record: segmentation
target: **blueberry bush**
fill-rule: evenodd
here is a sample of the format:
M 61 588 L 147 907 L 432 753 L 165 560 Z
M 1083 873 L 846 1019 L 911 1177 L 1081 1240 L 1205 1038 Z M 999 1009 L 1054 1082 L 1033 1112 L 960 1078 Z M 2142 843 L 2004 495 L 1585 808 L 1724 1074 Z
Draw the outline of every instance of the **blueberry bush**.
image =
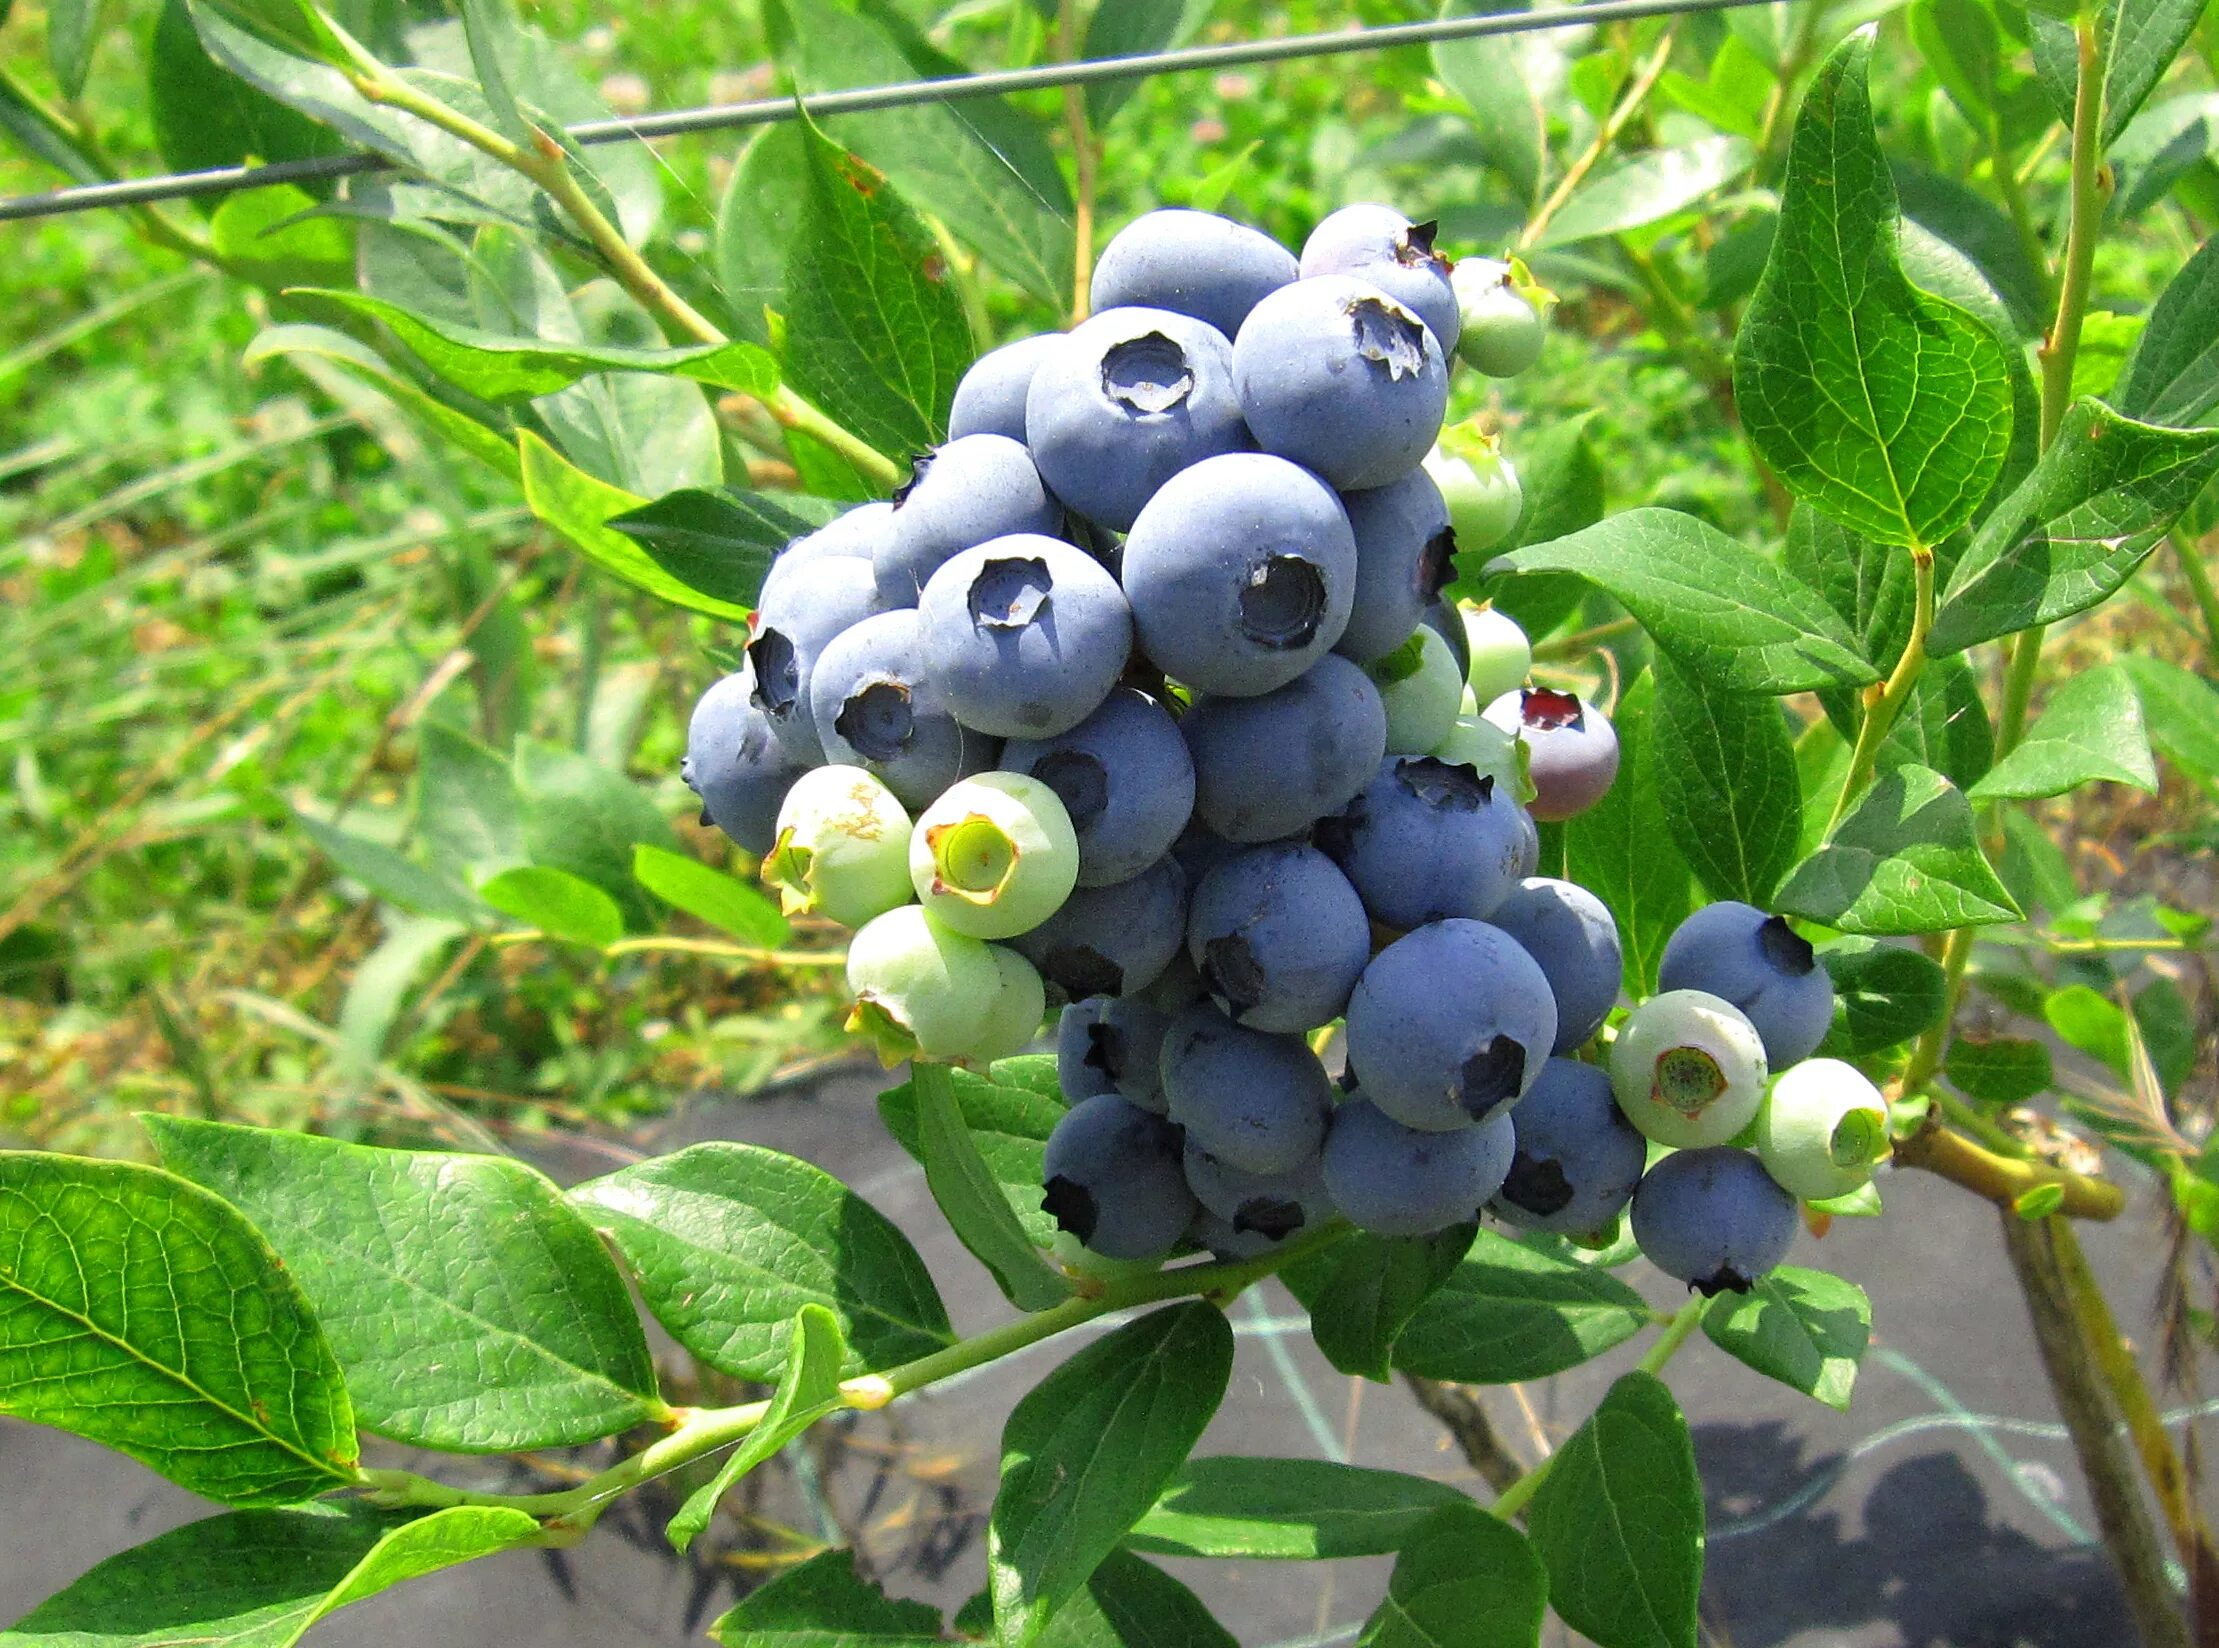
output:
M 1846 1407 L 1872 1322 L 1855 1280 L 1786 1263 L 1799 1233 L 1882 1212 L 1880 1167 L 1931 1171 L 1995 1205 L 2141 1641 L 2183 1645 L 2219 1562 L 2177 1449 L 2072 1232 L 2153 1181 L 2186 1237 L 2219 1238 L 2219 1167 L 2179 1104 L 2195 1041 L 2181 993 L 2137 959 L 2204 945 L 2207 916 L 2085 895 L 2027 806 L 2095 785 L 2219 784 L 2209 682 L 2154 656 L 2044 678 L 2047 632 L 2119 595 L 2167 542 L 2219 647 L 2219 610 L 2197 552 L 2219 463 L 2219 251 L 2186 251 L 2142 314 L 2094 306 L 2106 232 L 2159 210 L 2205 224 L 2219 205 L 2209 93 L 2153 98 L 2211 29 L 2181 0 L 1916 0 L 1901 20 L 1933 83 L 1885 150 L 1871 90 L 1886 4 L 1808 5 L 1437 45 L 1420 136 L 1488 174 L 1487 202 L 1261 206 L 1284 240 L 1225 211 L 1244 158 L 1096 235 L 1104 133 L 1134 86 L 770 123 L 747 143 L 704 247 L 666 238 L 650 153 L 567 137 L 598 105 L 508 6 L 168 0 L 150 54 L 165 155 L 205 165 L 366 149 L 387 171 L 232 199 L 199 228 L 149 212 L 140 229 L 263 293 L 269 324 L 249 350 L 375 392 L 433 445 L 501 477 L 600 574 L 699 618 L 682 776 L 736 870 L 691 855 L 628 780 L 567 750 L 435 729 L 420 755 L 421 852 L 314 825 L 315 844 L 391 914 L 364 972 L 392 1006 L 439 956 L 527 938 L 608 958 L 658 947 L 843 974 L 847 1031 L 904 1075 L 879 1112 L 1012 1314 L 961 1338 L 911 1244 L 859 1195 L 810 1163 L 744 1143 L 704 1143 L 563 1189 L 510 1155 L 405 1149 L 175 1113 L 144 1118 L 159 1163 L 0 1152 L 0 1411 L 101 1441 L 226 1510 L 98 1565 L 0 1641 L 289 1644 L 347 1604 L 463 1561 L 576 1544 L 635 1489 L 684 1481 L 667 1538 L 685 1552 L 748 1475 L 832 1416 L 870 1410 L 1112 1317 L 1008 1414 L 982 1593 L 953 1617 L 885 1594 L 850 1550 L 825 1550 L 748 1594 L 711 1629 L 726 1645 L 1230 1643 L 1203 1599 L 1148 1558 L 1394 1559 L 1365 1645 L 1511 1648 L 1558 1620 L 1606 1648 L 1694 1648 L 1705 1530 L 1692 1444 L 1663 1373 L 1699 1335 L 1746 1371 Z M 1269 1276 L 1293 1290 L 1335 1369 L 1475 1386 L 1537 1379 L 1653 1336 L 1568 1443 L 1481 1503 L 1435 1480 L 1314 1460 L 1193 1455 L 1231 1376 L 1229 1303 Z M 1541 429 L 1509 410 L 1568 338 L 1551 284 L 1607 293 L 1747 445 L 1749 497 L 1723 513 L 1656 484 L 1611 514 L 1586 419 Z M 960 72 L 902 7 L 766 0 L 765 34 L 798 90 Z M 1187 39 L 1206 6 L 1067 1 L 1053 18 L 1008 7 L 1012 56 L 1113 57 Z M 503 1494 L 364 1462 L 365 1437 L 451 1455 L 524 1455 L 623 1438 L 615 1460 L 558 1490 Z M 2055 1085 L 2047 1041 L 1997 1033 L 1974 988 L 2111 1066 L 2121 1086 L 2062 1100 L 2072 1136 L 2021 1107 Z M 0 112 L 16 141 L 81 180 L 107 168 L 81 123 L 8 78 Z M 746 1399 L 695 1405 L 660 1381 L 639 1306 L 682 1348 Z M 54 76 L 79 91 L 100 8 L 54 5 Z M 1660 1314 L 1616 1272 L 1644 1262 L 1688 1289 Z M 659 935 L 666 907 L 721 937 Z

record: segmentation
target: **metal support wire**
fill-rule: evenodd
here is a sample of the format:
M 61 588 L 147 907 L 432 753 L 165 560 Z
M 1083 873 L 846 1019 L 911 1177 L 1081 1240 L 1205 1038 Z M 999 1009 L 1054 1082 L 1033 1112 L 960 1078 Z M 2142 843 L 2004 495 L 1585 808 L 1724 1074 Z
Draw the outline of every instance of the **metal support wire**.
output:
M 729 104 L 583 123 L 567 130 L 583 146 L 737 129 L 791 120 L 803 109 L 813 118 L 1246 65 L 1663 16 L 1723 11 L 1770 3 L 1774 0 L 1599 0 L 1593 4 L 1346 30 L 1008 70 Z M 83 186 L 0 200 L 0 222 L 222 194 L 278 184 L 311 182 L 402 169 L 396 161 L 374 152 L 351 152 L 251 167 L 233 167 Z

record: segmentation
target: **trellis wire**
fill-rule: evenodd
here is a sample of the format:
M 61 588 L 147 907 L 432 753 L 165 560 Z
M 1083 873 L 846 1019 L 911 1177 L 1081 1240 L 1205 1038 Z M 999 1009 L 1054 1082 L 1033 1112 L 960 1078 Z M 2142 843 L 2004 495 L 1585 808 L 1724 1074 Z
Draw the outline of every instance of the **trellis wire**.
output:
M 567 128 L 570 139 L 583 146 L 746 128 L 793 119 L 803 110 L 814 118 L 1033 91 L 1430 43 L 1685 14 L 1717 12 L 1775 3 L 1780 0 L 1599 0 L 1593 4 L 1346 30 L 989 72 L 697 108 L 583 123 Z M 0 201 L 0 222 L 224 194 L 277 184 L 311 182 L 402 169 L 398 162 L 374 152 L 354 151 L 253 167 L 232 167 L 82 186 Z

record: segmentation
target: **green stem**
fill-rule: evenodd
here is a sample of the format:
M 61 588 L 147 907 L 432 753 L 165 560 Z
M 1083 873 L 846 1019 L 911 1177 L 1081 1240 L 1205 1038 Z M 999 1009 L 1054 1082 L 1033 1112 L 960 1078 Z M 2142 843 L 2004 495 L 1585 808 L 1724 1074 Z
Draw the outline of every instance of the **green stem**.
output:
M 1907 1098 L 1923 1090 L 1940 1070 L 1946 1054 L 1952 1026 L 1964 994 L 1967 969 L 1974 941 L 1974 929 L 1960 927 L 1949 932 L 1941 962 L 1945 978 L 1945 997 L 1943 1011 L 1917 1041 L 1897 1091 Z
M 1993 1152 L 2017 1159 L 2026 1159 L 2031 1155 L 2024 1143 L 1964 1101 L 1946 1092 L 1936 1091 L 1931 1095 L 1940 1112 L 1950 1123 L 1981 1141 Z
M 2045 299 L 2055 301 L 2054 281 L 2047 254 L 2034 223 L 2023 185 L 2003 145 L 2000 122 L 1991 119 L 1989 134 L 1990 161 L 1998 193 L 2025 251 L 2030 268 L 2036 272 L 2041 282 Z
M 1584 150 L 1570 163 L 1560 180 L 1522 230 L 1515 246 L 1522 253 L 1534 246 L 1553 217 L 1609 149 L 1652 92 L 1667 65 L 1676 37 L 1676 26 L 1667 26 L 1649 58 L 1631 72 L 1619 99 Z
M 1910 549 L 1915 581 L 1915 603 L 1912 627 L 1901 655 L 1878 697 L 1866 701 L 1850 763 L 1825 830 L 1830 837 L 1874 772 L 1881 747 L 1913 689 L 1926 661 L 1926 641 L 1935 614 L 1934 559 L 1932 550 L 1916 544 Z
M 2203 562 L 2201 547 L 2177 528 L 2169 537 L 2206 629 L 2208 659 L 2215 668 L 2219 668 L 2219 592 L 2215 592 L 2210 572 Z
M 2073 115 L 2068 233 L 2055 322 L 2041 349 L 2041 445 L 2046 449 L 2055 437 L 2071 397 L 2072 378 L 2088 302 L 2094 256 L 2108 187 L 2102 153 L 2103 85 L 2094 11 L 2084 9 L 2075 26 L 2078 51 L 2078 76 Z
M 2017 747 L 2025 731 L 2033 688 L 2039 672 L 2042 648 L 2046 639 L 2046 626 L 2035 625 L 2017 633 L 2010 642 L 2001 714 L 1998 721 L 1995 745 L 1995 759 L 1999 761 Z

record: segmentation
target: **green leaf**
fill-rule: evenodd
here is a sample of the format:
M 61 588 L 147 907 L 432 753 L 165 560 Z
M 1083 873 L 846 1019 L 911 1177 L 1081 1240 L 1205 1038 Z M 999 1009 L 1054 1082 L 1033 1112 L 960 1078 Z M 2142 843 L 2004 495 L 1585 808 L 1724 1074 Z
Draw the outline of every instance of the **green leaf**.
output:
M 711 1366 L 735 1378 L 768 1382 L 787 1361 L 792 1319 L 810 1304 L 831 1311 L 848 1346 L 847 1376 L 885 1370 L 953 1343 L 945 1309 L 920 1258 L 899 1230 L 838 1180 L 807 1162 L 753 1145 L 719 1140 L 644 1162 L 573 1189 L 570 1200 L 619 1248 L 652 1314 L 683 1346 Z
M 1962 789 L 1969 790 L 1986 776 L 1992 762 L 1994 741 L 1979 678 L 1963 655 L 1929 660 L 1876 755 L 1876 770 L 1886 773 L 1908 765 L 1933 768 Z
M 1768 694 L 1864 684 L 1879 678 L 1843 624 L 1816 594 L 1757 553 L 1695 517 L 1660 508 L 1640 508 L 1613 515 L 1590 528 L 1543 544 L 1522 548 L 1492 563 L 1490 570 L 1576 573 L 1620 601 L 1660 647 L 1715 690 Z
M 943 1641 L 939 1612 L 923 1603 L 890 1598 L 856 1571 L 854 1551 L 842 1548 L 822 1552 L 751 1593 L 709 1628 L 709 1634 L 727 1648 L 937 1648 Z
M 1653 663 L 1656 682 L 1654 710 L 1649 722 L 1658 797 L 1676 843 L 1710 896 L 1763 906 L 1796 857 L 1802 803 L 1793 747 L 1779 705 L 1771 699 L 1711 691 L 1662 654 Z
M 1892 668 L 1907 639 L 1913 616 L 1915 589 L 1910 557 L 1897 548 L 1881 544 L 1843 527 L 1807 503 L 1798 501 L 1791 510 L 1783 551 L 1783 564 L 1788 573 L 1820 595 L 1845 625 L 1863 657 L 1881 669 Z M 1855 733 L 1855 697 L 1844 689 L 1821 692 L 1830 717 L 1848 734 Z
M 622 1280 L 592 1231 L 542 1176 L 519 1162 L 496 1157 L 390 1150 L 228 1124 L 149 1115 L 144 1122 L 165 1162 L 239 1206 L 264 1232 L 321 1316 L 364 1428 L 412 1445 L 464 1452 L 502 1452 L 585 1443 L 664 1414 L 648 1349 Z
M 1927 646 L 1936 658 L 2038 624 L 2049 624 L 2098 603 L 2120 587 L 2219 467 L 2219 430 L 2175 430 L 2125 419 L 2097 401 L 2083 399 L 2068 409 L 2056 438 L 2030 475 L 1985 520 L 1948 580 Z
M 1391 1574 L 1386 1595 L 1357 1638 L 1358 1648 L 1531 1648 L 1540 1641 L 1549 1577 L 1532 1545 L 1516 1528 L 1468 1503 L 1436 1510 L 1401 1550 Z
M 242 362 L 250 367 L 276 357 L 297 355 L 330 363 L 337 370 L 380 393 L 432 434 L 437 445 L 456 448 L 514 481 L 521 476 L 518 453 L 510 437 L 439 400 L 398 373 L 371 348 L 338 331 L 311 325 L 284 325 L 267 328 L 248 345 Z
M 1565 824 L 1564 839 L 1570 877 L 1601 899 L 1617 920 L 1627 987 L 1637 999 L 1653 992 L 1663 946 L 1694 903 L 1691 873 L 1674 845 L 1660 796 L 1653 722 L 1654 678 L 1645 671 L 1625 692 L 1611 715 L 1620 748 L 1619 775 L 1601 801 Z
M 534 142 L 539 130 L 518 105 L 518 81 L 522 54 L 521 27 L 507 0 L 459 0 L 459 9 L 477 85 L 493 115 L 495 129 L 512 140 L 528 144 Z
M 989 1521 L 989 1575 L 999 1639 L 1011 1648 L 1023 1648 L 1039 1639 L 1053 1612 L 1080 1587 L 1162 1493 L 1220 1404 L 1231 1370 L 1234 1337 L 1222 1311 L 1209 1302 L 1191 1301 L 1157 1310 L 1118 1329 L 1066 1361 L 1017 1404 L 1003 1431 L 1001 1480 Z
M 524 924 L 559 939 L 599 950 L 606 948 L 624 936 L 624 914 L 613 899 L 597 886 L 565 870 L 544 866 L 521 866 L 498 873 L 479 885 L 478 895 L 486 904 Z
M 1057 1610 L 1037 1640 L 1038 1648 L 1240 1648 L 1234 1638 L 1211 1615 L 1206 1605 L 1186 1586 L 1158 1568 L 1123 1550 L 1111 1552 L 1072 1596 Z
M 708 1525 L 718 1504 L 743 1477 L 765 1462 L 826 1415 L 844 1406 L 839 1379 L 848 1354 L 837 1318 L 822 1306 L 811 1304 L 800 1308 L 789 1329 L 787 1363 L 759 1423 L 707 1484 L 690 1495 L 667 1527 L 673 1547 L 683 1555 Z
M 2097 54 L 2103 82 L 2101 140 L 2106 149 L 2116 141 L 2173 62 L 2204 10 L 2204 0 L 2101 0 L 2096 8 Z M 2079 55 L 2071 23 L 2035 12 L 2029 14 L 2036 66 L 2068 126 L 2071 121 Z
M 2055 1214 L 2062 1206 L 2064 1199 L 2064 1188 L 2062 1184 L 2053 1182 L 2032 1187 L 2020 1194 L 2013 1202 L 2013 1210 L 2018 1217 L 2029 1222 L 2037 1221 Z
M 1987 327 L 1959 307 L 1912 287 L 1898 263 L 1896 190 L 1872 128 L 1866 81 L 1872 34 L 1856 32 L 1829 56 L 1804 98 L 1792 139 L 1779 225 L 1764 276 L 1744 317 L 1735 348 L 1735 394 L 1749 438 L 1789 490 L 1845 526 L 1885 544 L 1933 546 L 1967 521 L 1988 493 L 2009 449 L 2012 415 L 2005 351 Z
M 2049 1089 L 2055 1076 L 2049 1049 L 2038 1041 L 2009 1037 L 1977 1038 L 1960 1035 L 1952 1039 L 1943 1065 L 1946 1078 L 1969 1098 L 1985 1103 L 2005 1105 L 2021 1103 Z
M 1853 1283 L 1824 1272 L 1783 1265 L 1759 1278 L 1746 1293 L 1720 1293 L 1703 1312 L 1702 1327 L 1713 1343 L 1758 1372 L 1798 1390 L 1839 1411 L 1849 1410 L 1853 1383 L 1870 1335 L 1871 1305 L 1864 1291 Z
M 1402 1371 L 1425 1377 L 1477 1384 L 1504 1384 L 1542 1378 L 1580 1364 L 1634 1335 L 1650 1322 L 1650 1311 L 1637 1293 L 1606 1271 L 1554 1256 L 1484 1229 L 1449 1279 L 1418 1308 L 1394 1343 L 1394 1363 Z
M 592 883 L 616 901 L 630 926 L 645 927 L 653 923 L 654 911 L 644 900 L 632 870 L 636 845 L 676 846 L 669 824 L 649 797 L 624 774 L 561 746 L 521 740 L 515 771 L 523 800 L 526 840 L 533 862 L 561 869 Z
M 718 208 L 713 251 L 717 279 L 736 335 L 766 347 L 774 342 L 773 316 L 782 324 L 786 308 L 787 249 L 798 236 L 809 206 L 805 135 L 797 123 L 781 123 L 760 129 L 741 152 Z
M 2119 660 L 2138 688 L 2150 737 L 2165 757 L 2208 789 L 2219 788 L 2219 686 L 2170 661 L 2132 651 Z
M 2126 1080 L 2130 1063 L 2126 1017 L 2120 1008 L 2088 985 L 2074 984 L 2052 992 L 2044 1003 L 2044 1017 L 2055 1032 L 2071 1046 L 2104 1064 L 2114 1075 Z
M 1041 1207 L 1045 1142 L 1067 1107 L 1053 1075 L 1053 1058 L 1049 1058 L 1044 1082 L 1027 1082 L 1015 1072 L 1021 1060 L 1005 1060 L 993 1068 L 991 1080 L 960 1069 L 948 1072 L 964 1130 L 970 1134 L 991 1175 L 1033 1246 L 1045 1249 L 1053 1243 L 1058 1228 Z M 878 1104 L 881 1120 L 898 1144 L 921 1164 L 924 1158 L 914 1080 L 882 1092 Z
M 1711 135 L 1671 148 L 1646 151 L 1590 178 L 1555 215 L 1536 245 L 1536 250 L 1548 250 L 1599 237 L 1620 234 L 1665 220 L 1689 209 L 1745 171 L 1756 157 L 1755 144 L 1736 136 Z
M 452 1507 L 417 1517 L 356 1504 L 235 1512 L 186 1525 L 101 1563 L 1 1634 L 0 1648 L 178 1648 L 291 1648 L 314 1626 L 340 1608 L 400 1584 L 479 1557 L 539 1542 L 543 1533 L 536 1519 L 520 1511 L 490 1507 Z
M 1970 802 L 1938 772 L 1908 764 L 1876 779 L 1826 843 L 1794 870 L 1777 895 L 1777 910 L 1854 933 L 1876 936 L 1926 932 L 2020 920 L 2022 913 L 1983 855 Z
M 1528 1532 L 1549 1575 L 1549 1602 L 1564 1622 L 1603 1648 L 1695 1648 L 1705 1538 L 1703 1501 L 1687 1425 L 1662 1382 L 1637 1370 L 1620 1377 L 1595 1411 L 1558 1453 L 1529 1507 Z
M 771 560 L 792 541 L 835 518 L 843 506 L 830 500 L 719 488 L 686 488 L 610 520 L 607 524 L 637 541 L 663 570 L 697 592 L 744 607 L 755 602 Z
M 385 1053 L 387 1042 L 411 987 L 461 935 L 465 928 L 438 917 L 388 917 L 383 938 L 355 967 L 338 1018 L 343 1065 L 354 1080 L 369 1080 Z
M 93 185 L 111 181 L 99 159 L 79 143 L 52 129 L 41 111 L 29 101 L 27 91 L 10 80 L 0 79 L 0 130 L 24 152 L 63 174 L 73 183 Z
M 300 827 L 345 876 L 361 884 L 372 895 L 408 911 L 468 924 L 481 923 L 485 912 L 470 892 L 450 878 L 414 863 L 391 848 L 332 826 L 298 811 L 294 815 Z
M 2205 421 L 2219 405 L 2219 238 L 2208 238 L 2161 292 L 2112 397 L 2121 415 L 2153 424 L 2184 426 Z
M 1213 0 L 1123 0 L 1119 3 L 1097 6 L 1089 19 L 1080 54 L 1085 61 L 1148 55 L 1181 46 L 1191 37 L 1212 8 Z M 1109 120 L 1144 82 L 1137 78 L 1092 83 L 1085 89 L 1089 118 L 1097 127 Z
M 2074 674 L 2060 685 L 2025 738 L 1968 793 L 1975 800 L 2045 797 L 2062 794 L 2094 780 L 2112 781 L 2154 793 L 2158 781 L 2138 694 L 2122 667 L 2112 664 Z
M 164 0 L 153 30 L 145 80 L 145 101 L 157 148 L 168 171 L 187 172 L 240 164 L 250 156 L 266 161 L 285 161 L 333 151 L 341 146 L 337 136 L 219 67 L 204 48 L 184 0 Z
M 1330 1266 L 1325 1284 L 1306 1302 L 1317 1347 L 1338 1371 L 1384 1383 L 1391 1381 L 1390 1350 L 1398 1333 L 1425 1301 L 1454 1272 L 1472 1243 L 1477 1225 L 1465 1222 L 1427 1237 L 1385 1238 L 1361 1234 L 1336 1244 L 1325 1257 Z
M 1473 109 L 1472 129 L 1481 149 L 1525 204 L 1537 202 L 1548 149 L 1548 117 L 1564 93 L 1574 55 L 1593 37 L 1590 25 L 1435 43 L 1431 48 L 1434 73 Z M 1482 6 L 1467 0 L 1446 0 L 1443 16 L 1472 14 L 1482 10 L 1531 8 Z
M 882 452 L 924 451 L 942 439 L 954 390 L 975 351 L 969 327 L 937 242 L 882 174 L 827 140 L 804 121 L 808 213 L 788 250 L 786 331 L 779 358 L 795 388 Z
M 750 884 L 677 851 L 641 843 L 634 848 L 634 872 L 641 885 L 671 905 L 746 942 L 774 949 L 791 937 L 791 925 L 766 896 Z
M 1470 1503 L 1455 1487 L 1423 1477 L 1320 1460 L 1215 1456 L 1188 1460 L 1127 1539 L 1132 1548 L 1166 1556 L 1311 1560 L 1380 1555 L 1400 1550 L 1423 1523 L 1445 1505 Z
M 317 215 L 319 201 L 301 189 L 283 185 L 242 191 L 225 197 L 209 221 L 208 242 L 226 262 L 228 271 L 271 290 L 352 278 L 355 239 L 349 225 L 333 217 Z
M 674 605 L 718 617 L 743 620 L 750 614 L 747 606 L 700 592 L 665 570 L 639 543 L 607 523 L 644 505 L 648 500 L 598 480 L 575 466 L 537 435 L 525 430 L 518 437 L 520 469 L 526 502 L 535 516 L 557 530 L 595 564 L 612 575 Z
M 1836 994 L 1836 1012 L 1825 1050 L 1832 1056 L 1853 1059 L 1910 1041 L 1940 1019 L 1948 989 L 1941 966 L 1920 951 L 1905 946 L 1884 944 L 1862 937 L 1844 936 L 1818 952 Z
M 920 1061 L 911 1065 L 919 1156 L 933 1198 L 965 1247 L 992 1273 L 1006 1297 L 1021 1310 L 1043 1310 L 1069 1296 L 1065 1283 L 1043 1263 L 994 1171 L 985 1160 L 966 1123 L 946 1066 Z
M 0 1152 L 0 1414 L 58 1427 L 121 1451 L 187 1489 L 219 1502 L 245 1506 L 289 1504 L 353 1483 L 358 1455 L 354 1411 L 331 1348 L 299 1286 L 240 1210 L 157 1168 L 23 1152 Z
M 2013 461 L 2024 444 L 2029 458 L 2039 443 L 2039 408 L 2022 346 L 2024 339 L 2041 334 L 2047 319 L 2044 278 L 2007 214 L 1970 185 L 1891 156 L 1890 169 L 1903 215 L 1898 250 L 1906 276 L 1914 286 L 1959 306 L 1987 324 L 2003 345 L 2013 384 Z M 2035 421 L 2020 428 L 2023 384 L 2023 408 Z
M 463 734 L 437 722 L 424 722 L 418 738 L 418 826 L 431 860 L 467 876 L 485 878 L 526 860 L 522 803 L 509 762 Z
M 107 9 L 106 0 L 49 0 L 46 8 L 49 64 L 65 99 L 75 100 L 82 94 Z

